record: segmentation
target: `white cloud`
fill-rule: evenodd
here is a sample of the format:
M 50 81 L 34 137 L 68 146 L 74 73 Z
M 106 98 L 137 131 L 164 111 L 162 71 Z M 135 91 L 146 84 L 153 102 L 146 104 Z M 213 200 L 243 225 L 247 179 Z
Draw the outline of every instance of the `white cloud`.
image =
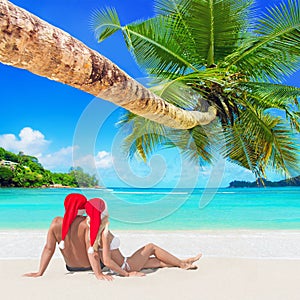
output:
M 51 141 L 46 140 L 44 135 L 40 131 L 31 129 L 30 127 L 24 127 L 20 132 L 18 138 L 13 134 L 6 134 L 0 135 L 0 146 L 9 151 L 15 152 L 16 153 L 20 151 L 24 152 L 25 154 L 34 156 L 39 157 L 41 156 L 43 151 L 47 148 Z
M 73 165 L 72 160 L 72 155 L 74 147 L 70 146 L 63 148 L 56 152 L 44 155 L 39 156 L 39 160 L 43 166 L 47 169 L 52 170 L 65 172 L 66 171 Z
M 99 151 L 95 158 L 96 167 L 99 169 L 107 169 L 112 167 L 113 163 L 113 156 L 109 153 L 105 151 Z
M 104 151 L 99 151 L 96 156 L 90 155 L 81 156 L 74 161 L 74 166 L 80 166 L 85 169 L 86 168 L 90 170 L 101 169 L 107 169 L 112 167 L 113 165 L 113 159 L 112 155 L 108 152 Z
M 55 152 L 49 153 L 48 148 L 51 142 L 47 140 L 43 134 L 39 130 L 35 130 L 29 127 L 24 127 L 17 136 L 13 134 L 4 134 L 0 135 L 0 146 L 9 151 L 16 153 L 21 151 L 25 154 L 34 156 L 38 158 L 40 163 L 44 166 L 45 169 L 58 172 L 67 172 L 71 166 L 81 166 L 84 170 L 93 172 L 94 174 L 95 169 L 110 169 L 113 165 L 113 157 L 109 152 L 103 151 L 99 151 L 96 156 L 88 155 L 80 158 L 73 162 L 73 152 L 79 147 L 73 146 L 66 146 Z

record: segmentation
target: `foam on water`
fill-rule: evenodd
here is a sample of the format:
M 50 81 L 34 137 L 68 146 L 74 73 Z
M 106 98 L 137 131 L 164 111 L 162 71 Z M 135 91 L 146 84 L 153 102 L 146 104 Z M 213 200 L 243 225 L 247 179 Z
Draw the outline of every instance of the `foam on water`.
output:
M 113 194 L 127 194 L 136 195 L 140 194 L 145 195 L 171 195 L 169 194 L 178 195 L 186 195 L 189 193 L 185 192 L 158 192 L 140 191 L 113 191 Z
M 119 236 L 121 240 L 121 251 L 127 256 L 131 255 L 136 250 L 148 243 L 154 243 L 168 250 L 177 256 L 182 258 L 192 256 L 200 252 L 207 257 L 225 257 L 248 258 L 275 259 L 300 259 L 300 231 L 273 231 L 241 230 L 233 231 L 220 230 L 216 231 L 171 231 L 167 232 L 147 231 L 113 231 L 113 233 Z M 4 231 L 0 231 L 0 259 L 16 259 L 31 258 L 35 259 L 39 258 L 46 239 L 47 230 L 24 230 L 18 231 L 14 230 Z M 54 257 L 62 257 L 58 247 L 57 247 Z

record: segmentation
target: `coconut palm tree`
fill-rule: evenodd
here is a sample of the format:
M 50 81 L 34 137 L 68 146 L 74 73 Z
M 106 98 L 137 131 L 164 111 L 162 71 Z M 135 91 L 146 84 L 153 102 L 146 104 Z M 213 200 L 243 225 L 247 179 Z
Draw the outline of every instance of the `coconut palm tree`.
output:
M 38 75 L 70 85 L 93 95 L 112 102 L 142 116 L 175 128 L 191 128 L 199 124 L 207 124 L 217 117 L 215 107 L 209 107 L 205 112 L 193 111 L 187 111 L 167 102 L 147 89 L 132 78 L 105 57 L 85 45 L 65 32 L 59 29 L 5 0 L 0 0 L 0 62 L 27 70 Z
M 297 147 L 294 133 L 299 133 L 299 103 L 300 89 L 282 83 L 283 77 L 293 73 L 299 68 L 300 58 L 300 19 L 299 0 L 289 0 L 269 9 L 267 14 L 258 17 L 252 0 L 155 0 L 155 16 L 145 21 L 138 21 L 125 25 L 121 25 L 116 11 L 110 7 L 94 12 L 92 21 L 96 36 L 100 42 L 116 32 L 121 31 L 127 46 L 138 63 L 150 76 L 153 93 L 186 110 L 206 111 L 209 106 L 217 107 L 218 118 L 210 124 L 183 130 L 172 129 L 127 112 L 119 123 L 125 126 L 128 133 L 125 146 L 131 155 L 137 152 L 144 160 L 159 147 L 179 147 L 183 153 L 200 162 L 212 162 L 214 151 L 221 153 L 226 159 L 250 170 L 258 177 L 264 176 L 267 167 L 288 174 L 290 168 L 297 168 Z

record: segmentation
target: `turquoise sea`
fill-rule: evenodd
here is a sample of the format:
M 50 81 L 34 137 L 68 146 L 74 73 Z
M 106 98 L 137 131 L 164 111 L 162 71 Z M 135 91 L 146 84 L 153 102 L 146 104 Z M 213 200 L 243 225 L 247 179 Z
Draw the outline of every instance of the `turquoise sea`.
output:
M 0 189 L 0 229 L 47 229 L 53 217 L 63 215 L 64 211 L 63 201 L 67 194 L 77 192 L 85 194 L 88 198 L 99 197 L 106 200 L 109 208 L 111 228 L 119 230 L 172 230 L 223 229 L 300 229 L 300 188 L 292 187 L 284 188 L 254 188 L 232 189 L 223 188 L 213 189 L 176 190 L 168 189 L 130 189 L 120 188 L 98 189 L 34 189 L 4 188 Z

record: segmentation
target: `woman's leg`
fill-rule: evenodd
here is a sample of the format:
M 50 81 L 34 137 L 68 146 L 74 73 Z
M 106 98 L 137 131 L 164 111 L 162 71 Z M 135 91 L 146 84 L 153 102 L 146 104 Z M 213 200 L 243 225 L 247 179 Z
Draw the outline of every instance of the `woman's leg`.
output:
M 132 256 L 128 258 L 127 262 L 132 270 L 139 271 L 143 268 L 166 267 L 178 267 L 186 269 L 195 268 L 197 266 L 192 265 L 194 261 L 199 260 L 200 256 L 187 260 L 182 260 L 176 257 L 165 250 L 151 243 L 150 243 L 135 252 Z M 150 256 L 155 255 L 156 261 Z
M 172 267 L 172 265 L 169 265 L 164 263 L 155 257 L 150 257 L 146 263 L 143 267 L 144 268 L 157 268 Z

